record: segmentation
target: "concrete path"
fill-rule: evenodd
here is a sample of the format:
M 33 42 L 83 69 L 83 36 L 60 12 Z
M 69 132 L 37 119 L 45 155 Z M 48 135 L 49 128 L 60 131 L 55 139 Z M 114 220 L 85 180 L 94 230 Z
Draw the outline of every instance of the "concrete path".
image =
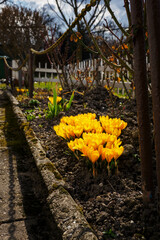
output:
M 10 107 L 10 103 L 5 98 L 2 91 L 0 89 L 0 240 L 60 240 L 61 236 L 58 231 L 51 215 L 47 207 L 45 199 L 47 195 L 47 193 L 45 189 L 41 178 L 38 173 L 31 155 L 28 149 L 28 147 L 22 134 L 19 130 Z

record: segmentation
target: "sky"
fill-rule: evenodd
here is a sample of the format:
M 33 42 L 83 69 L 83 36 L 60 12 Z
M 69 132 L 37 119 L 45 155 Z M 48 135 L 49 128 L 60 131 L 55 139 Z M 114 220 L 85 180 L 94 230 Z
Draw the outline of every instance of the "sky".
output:
M 49 2 L 55 10 L 57 13 L 58 11 L 57 7 L 55 1 L 56 0 L 35 0 L 37 1 L 29 0 L 23 0 L 25 1 L 19 0 L 12 0 L 13 2 L 18 4 L 19 6 L 20 2 L 22 6 L 24 6 L 28 7 L 32 9 L 37 9 L 37 10 L 43 7 L 43 6 L 47 6 Z M 126 26 L 127 22 L 126 14 L 125 12 L 125 8 L 123 7 L 124 3 L 124 0 L 111 0 L 111 7 L 114 12 L 116 16 L 120 21 L 122 24 L 122 25 Z M 68 5 L 66 6 L 63 4 L 62 4 L 63 8 L 63 12 L 65 16 L 71 17 L 72 13 L 71 10 Z M 110 14 L 107 12 L 106 11 L 105 18 L 109 19 L 110 18 Z M 50 10 L 51 15 L 54 13 Z M 62 2 L 62 0 L 60 0 L 61 4 Z M 83 7 L 85 6 L 84 4 Z M 89 3 L 89 0 L 88 1 Z

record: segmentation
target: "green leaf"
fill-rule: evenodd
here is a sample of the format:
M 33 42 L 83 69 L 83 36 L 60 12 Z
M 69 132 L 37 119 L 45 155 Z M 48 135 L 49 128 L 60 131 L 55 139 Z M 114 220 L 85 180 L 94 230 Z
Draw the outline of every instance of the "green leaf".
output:
M 57 92 L 55 87 L 53 90 L 53 99 L 54 111 L 54 115 L 57 116 Z
M 74 91 L 73 91 L 69 101 L 70 102 L 66 104 L 66 111 L 70 109 L 74 96 Z

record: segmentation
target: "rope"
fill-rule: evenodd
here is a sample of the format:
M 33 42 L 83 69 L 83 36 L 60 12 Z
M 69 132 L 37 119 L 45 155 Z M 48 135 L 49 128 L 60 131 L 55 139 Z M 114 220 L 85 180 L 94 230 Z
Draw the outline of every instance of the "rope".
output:
M 4 61 L 7 67 L 12 70 L 14 71 L 18 71 L 22 69 L 22 68 L 26 63 L 29 57 L 29 54 L 28 54 L 21 65 L 17 68 L 14 68 L 10 66 L 9 65 L 7 61 L 7 57 L 0 57 L 0 59 L 4 59 Z
M 99 2 L 101 1 L 99 0 L 90 0 L 90 3 L 85 6 L 86 7 L 82 9 L 80 14 L 75 19 L 70 26 L 58 40 L 51 46 L 47 49 L 43 51 L 37 51 L 31 48 L 32 53 L 39 55 L 45 54 L 56 48 L 66 37 L 70 31 L 71 30 L 74 28 L 79 21 L 80 20 L 86 15 L 86 13 L 90 11 L 92 7 L 94 7 L 98 1 Z

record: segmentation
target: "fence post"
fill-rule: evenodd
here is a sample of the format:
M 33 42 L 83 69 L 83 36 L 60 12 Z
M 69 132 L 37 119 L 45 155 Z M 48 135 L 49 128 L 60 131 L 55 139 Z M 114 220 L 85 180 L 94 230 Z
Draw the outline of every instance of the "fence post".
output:
M 29 53 L 29 97 L 32 98 L 33 96 L 33 87 L 34 83 L 33 78 L 33 55 L 31 51 Z
M 8 68 L 4 62 L 5 69 L 6 83 L 7 87 L 9 84 L 9 76 L 8 71 L 9 73 Z
M 98 58 L 96 62 L 96 85 L 99 86 L 101 85 L 101 72 L 99 71 L 100 61 L 102 61 Z

